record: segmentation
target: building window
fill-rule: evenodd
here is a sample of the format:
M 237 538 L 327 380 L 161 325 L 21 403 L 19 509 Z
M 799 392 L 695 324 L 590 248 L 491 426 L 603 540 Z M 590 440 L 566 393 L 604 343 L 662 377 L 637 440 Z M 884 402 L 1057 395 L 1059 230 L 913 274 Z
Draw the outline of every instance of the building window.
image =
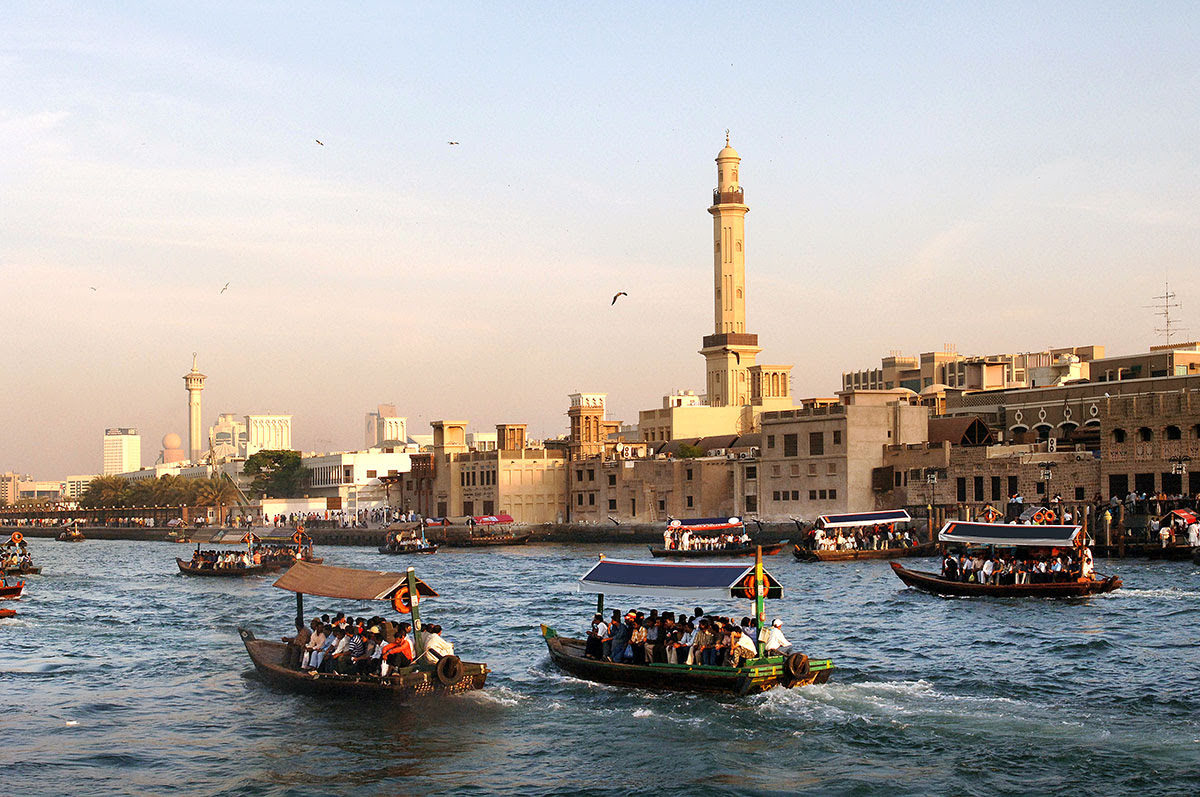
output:
M 791 493 L 791 500 L 796 501 L 800 500 L 800 492 L 797 490 L 793 490 Z
M 784 457 L 794 457 L 798 456 L 798 434 L 784 434 L 783 439 Z
M 757 495 L 747 495 L 745 498 L 745 508 L 747 512 L 757 512 Z
M 810 501 L 818 499 L 817 498 L 817 491 L 815 490 L 810 490 L 809 493 L 809 499 Z
M 842 441 L 842 434 L 841 430 L 834 430 L 832 433 L 832 444 L 835 446 L 840 445 Z
M 809 435 L 809 454 L 813 456 L 824 455 L 824 436 L 823 432 L 811 432 Z
M 991 484 L 991 501 L 999 501 L 1002 499 L 1001 490 L 1001 478 L 998 476 L 992 476 L 990 480 Z
M 790 475 L 793 477 L 798 477 L 800 472 L 799 464 L 793 464 L 790 468 Z
M 588 506 L 594 506 L 596 497 L 595 493 L 588 493 Z
M 1126 440 L 1126 433 L 1124 429 L 1120 428 L 1114 428 L 1112 431 L 1112 439 L 1114 443 L 1124 443 Z
M 1151 429 L 1147 427 L 1140 427 L 1138 430 L 1138 438 L 1143 442 L 1150 442 L 1153 438 L 1153 434 Z
M 617 507 L 616 499 L 608 499 L 608 511 L 615 511 Z
M 1045 496 L 1046 492 L 1046 484 L 1043 480 L 1036 483 L 1036 494 Z
M 587 469 L 587 477 L 588 481 L 595 481 L 595 474 L 594 469 Z
M 837 462 L 829 462 L 827 468 L 827 475 L 837 475 Z
M 773 492 L 772 496 L 773 500 L 777 502 L 781 500 L 781 495 L 780 491 L 773 491 Z
M 366 470 L 366 478 L 377 478 L 377 470 Z
M 897 470 L 894 474 L 894 487 L 902 487 L 902 472 Z
M 757 471 L 756 466 L 748 466 L 746 469 L 746 480 L 756 480 L 757 475 Z
M 829 499 L 832 500 L 836 500 L 837 496 L 837 492 L 836 489 L 830 489 L 829 492 Z
M 1018 493 L 1018 476 L 1008 476 L 1008 494 L 1010 497 Z
M 767 435 L 767 448 L 772 450 L 775 446 L 775 435 Z M 1197 427 L 1197 436 L 1200 437 L 1200 424 Z
M 581 470 L 577 470 L 576 473 L 576 478 L 577 482 L 582 482 L 583 480 L 583 471 Z
M 966 477 L 956 477 L 956 500 L 959 502 L 965 502 L 967 499 Z
M 1180 427 L 1174 425 L 1166 426 L 1165 433 L 1166 440 L 1180 440 L 1182 436 Z
M 660 499 L 658 502 L 658 508 L 660 512 L 665 512 L 665 500 Z
M 779 477 L 781 473 L 781 467 L 778 465 L 772 465 L 772 476 Z
M 578 492 L 577 497 L 577 503 L 578 507 L 583 505 L 583 494 Z
M 693 508 L 694 502 L 693 496 L 689 495 L 685 497 L 685 504 L 687 508 Z
M 608 474 L 608 486 L 616 486 L 616 478 L 615 474 Z
M 974 501 L 984 501 L 984 485 L 983 476 L 973 476 L 973 485 Z
M 693 469 L 687 467 L 686 472 L 686 480 L 689 481 L 693 480 Z
M 1074 490 L 1074 497 L 1076 501 L 1085 501 L 1085 488 L 1080 486 L 1076 486 Z
M 828 499 L 827 498 L 827 490 L 821 489 L 823 490 L 819 490 L 819 499 L 824 500 Z

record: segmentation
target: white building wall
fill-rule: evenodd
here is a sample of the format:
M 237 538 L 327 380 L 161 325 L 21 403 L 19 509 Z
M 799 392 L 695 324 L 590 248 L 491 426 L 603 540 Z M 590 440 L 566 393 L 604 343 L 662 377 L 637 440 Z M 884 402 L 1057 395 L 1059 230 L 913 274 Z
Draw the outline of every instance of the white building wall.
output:
M 105 430 L 103 450 L 103 466 L 102 471 L 104 475 L 109 475 L 138 470 L 141 466 L 140 437 L 136 429 L 128 428 L 114 428 Z

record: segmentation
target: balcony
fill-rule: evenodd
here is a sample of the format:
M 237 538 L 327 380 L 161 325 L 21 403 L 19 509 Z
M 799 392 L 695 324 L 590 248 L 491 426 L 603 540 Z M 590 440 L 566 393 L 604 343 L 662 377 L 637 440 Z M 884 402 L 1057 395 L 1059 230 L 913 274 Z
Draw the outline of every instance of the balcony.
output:
M 719 188 L 713 190 L 713 205 L 728 204 L 744 204 L 744 189 L 740 189 L 722 192 Z

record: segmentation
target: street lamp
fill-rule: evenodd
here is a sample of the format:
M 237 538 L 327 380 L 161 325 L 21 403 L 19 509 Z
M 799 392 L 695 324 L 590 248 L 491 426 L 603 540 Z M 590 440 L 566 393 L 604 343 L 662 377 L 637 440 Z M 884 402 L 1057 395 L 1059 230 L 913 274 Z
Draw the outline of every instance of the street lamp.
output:
M 1045 484 L 1045 488 L 1044 497 L 1049 504 L 1052 500 L 1052 493 L 1051 489 L 1053 474 L 1053 469 L 1058 463 L 1051 461 L 1046 461 L 1037 464 L 1041 469 L 1040 474 L 1041 478 Z
M 933 503 L 935 495 L 935 491 L 938 480 L 938 475 L 936 470 L 930 470 L 926 475 L 926 481 L 929 487 L 929 500 L 927 506 L 927 515 L 929 540 L 932 544 L 934 534 L 933 529 L 934 525 L 933 508 Z

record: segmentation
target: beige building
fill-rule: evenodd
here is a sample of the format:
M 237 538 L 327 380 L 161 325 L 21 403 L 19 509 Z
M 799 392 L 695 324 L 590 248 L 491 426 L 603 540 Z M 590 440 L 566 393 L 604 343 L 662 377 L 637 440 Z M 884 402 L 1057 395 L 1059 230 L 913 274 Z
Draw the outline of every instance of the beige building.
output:
M 1094 345 L 1051 349 L 1035 352 L 963 356 L 952 346 L 946 346 L 942 352 L 926 352 L 915 357 L 895 353 L 882 359 L 880 368 L 847 372 L 842 375 L 842 390 L 885 390 L 903 387 L 918 393 L 936 385 L 965 390 L 987 390 L 1058 384 L 1089 377 L 1089 363 L 1104 356 L 1104 347 Z
M 275 415 L 245 415 L 245 422 L 247 439 L 246 456 L 251 456 L 261 450 L 292 450 L 291 429 L 292 415 Z
M 103 460 L 102 471 L 103 475 L 113 475 L 138 470 L 141 466 L 140 437 L 137 429 L 131 428 L 110 428 L 105 430 L 103 446 Z
M 189 441 L 188 458 L 194 464 L 199 463 L 204 452 L 201 434 L 202 427 L 201 412 L 201 394 L 207 376 L 198 371 L 195 354 L 194 353 L 192 368 L 183 378 L 188 395 Z
M 433 443 L 431 451 L 413 455 L 411 476 L 400 480 L 397 506 L 435 517 L 474 515 L 510 514 L 518 523 L 536 524 L 563 521 L 566 502 L 565 452 L 532 445 L 526 439 L 526 424 L 501 424 L 496 427 L 494 447 L 474 451 L 468 446 L 467 421 L 433 421 Z
M 12 505 L 16 503 L 18 494 L 18 483 L 29 478 L 28 476 L 22 476 L 14 472 L 6 472 L 0 475 L 0 505 Z
M 1179 344 L 1155 346 L 1146 353 L 1097 359 L 1092 366 L 1091 377 L 1093 381 L 1103 382 L 1200 374 L 1200 342 L 1189 342 Z
M 403 444 L 407 442 L 407 421 L 405 417 L 399 416 L 395 404 L 379 404 L 375 412 L 367 413 L 365 423 L 365 444 L 367 448 L 378 447 L 382 446 L 386 443 L 398 443 Z
M 878 391 L 853 391 L 840 394 L 841 404 L 825 404 L 764 413 L 762 421 L 762 450 L 754 472 L 754 489 L 759 517 L 780 521 L 793 517 L 811 521 L 821 514 L 889 508 L 878 503 L 873 483 L 874 471 L 884 465 L 886 447 L 896 445 L 925 444 L 928 433 L 928 408 L 916 404 L 910 391 L 897 389 Z M 748 483 L 739 492 L 749 494 Z

